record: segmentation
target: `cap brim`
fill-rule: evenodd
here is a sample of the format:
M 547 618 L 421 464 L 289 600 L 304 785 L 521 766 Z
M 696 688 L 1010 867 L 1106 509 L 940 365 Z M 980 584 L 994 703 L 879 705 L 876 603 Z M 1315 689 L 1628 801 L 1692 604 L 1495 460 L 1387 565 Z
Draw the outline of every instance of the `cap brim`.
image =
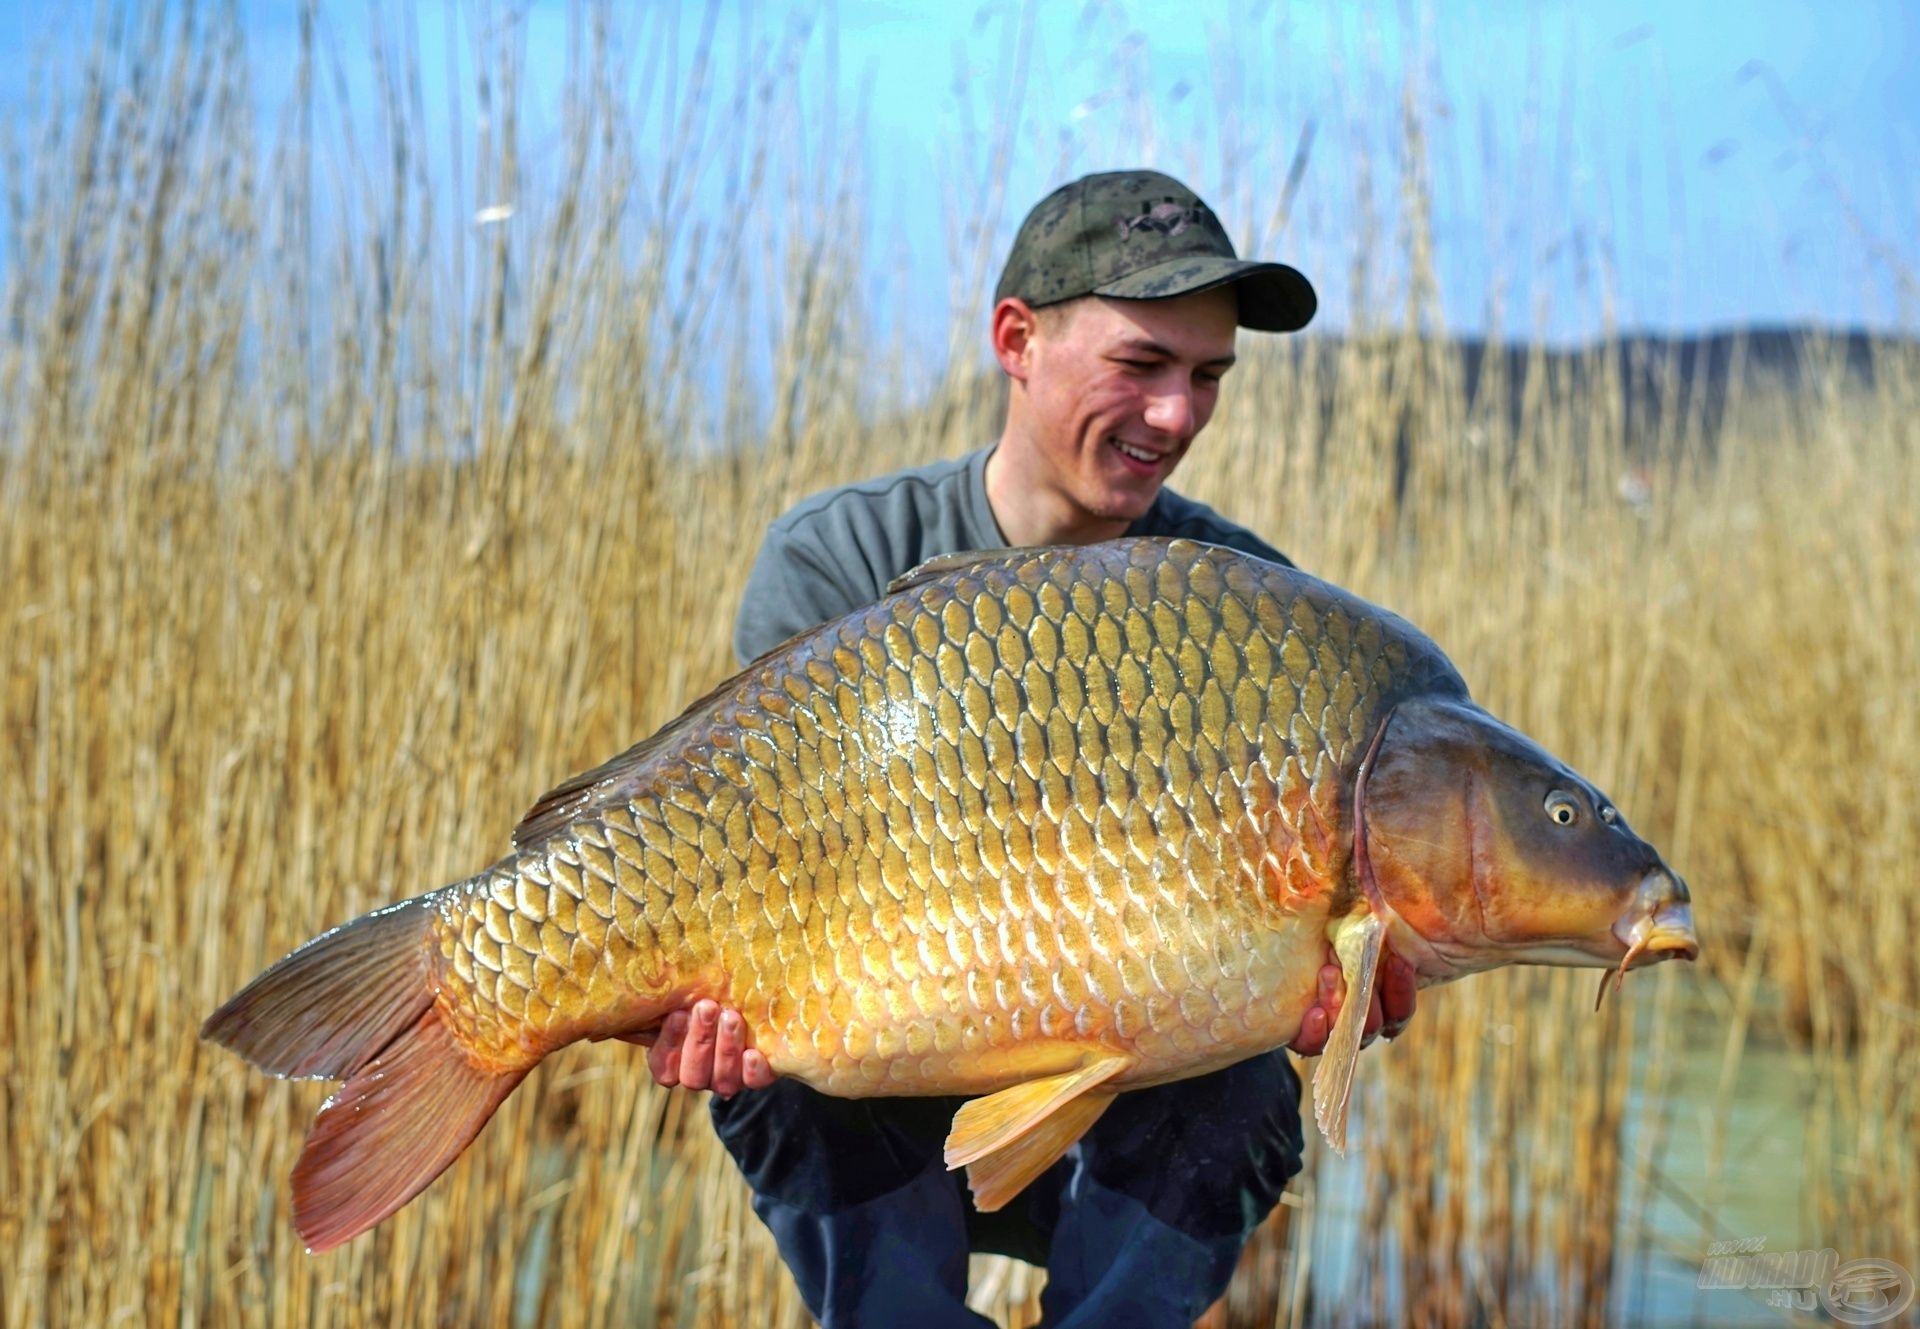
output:
M 1239 306 L 1238 323 L 1256 331 L 1288 332 L 1301 329 L 1310 322 L 1317 308 L 1317 295 L 1304 275 L 1287 265 L 1210 256 L 1181 256 L 1157 263 L 1095 288 L 1093 294 L 1121 299 L 1161 299 L 1198 292 L 1234 282 Z

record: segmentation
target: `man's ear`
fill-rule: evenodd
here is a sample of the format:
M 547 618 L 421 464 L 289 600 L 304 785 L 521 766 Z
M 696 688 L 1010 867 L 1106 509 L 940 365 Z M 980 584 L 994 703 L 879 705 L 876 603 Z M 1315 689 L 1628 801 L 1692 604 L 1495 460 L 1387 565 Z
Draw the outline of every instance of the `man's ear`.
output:
M 1038 318 L 1034 310 L 1024 301 L 1016 297 L 1009 297 L 999 301 L 993 310 L 991 326 L 992 343 L 996 358 L 1007 376 L 1023 383 L 1031 371 L 1033 344 L 1038 332 Z

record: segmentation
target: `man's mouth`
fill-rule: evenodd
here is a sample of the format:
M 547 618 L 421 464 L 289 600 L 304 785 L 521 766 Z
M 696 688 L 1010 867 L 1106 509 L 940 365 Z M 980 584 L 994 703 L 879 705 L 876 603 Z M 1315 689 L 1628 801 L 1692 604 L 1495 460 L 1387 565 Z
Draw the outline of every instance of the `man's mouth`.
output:
M 1170 455 L 1143 448 L 1111 437 L 1106 440 L 1107 445 L 1126 461 L 1130 470 L 1142 474 L 1152 474 L 1166 464 Z

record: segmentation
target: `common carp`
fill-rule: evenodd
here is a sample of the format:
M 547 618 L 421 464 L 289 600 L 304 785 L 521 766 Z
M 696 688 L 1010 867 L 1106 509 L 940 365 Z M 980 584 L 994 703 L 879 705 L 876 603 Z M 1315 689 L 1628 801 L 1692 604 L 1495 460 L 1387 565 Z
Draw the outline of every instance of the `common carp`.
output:
M 511 852 L 474 877 L 344 923 L 269 968 L 205 1022 L 202 1032 L 276 1075 L 346 1081 L 322 1106 L 293 1173 L 293 1219 L 311 1251 L 329 1250 L 386 1218 L 448 1167 L 522 1078 L 547 1055 L 579 1039 L 637 1038 L 700 997 L 737 1008 L 772 1069 L 836 1096 L 978 1094 L 957 1113 L 946 1151 L 986 1211 L 1003 1205 L 1075 1142 L 1119 1092 L 1200 1074 L 1291 1041 L 1310 1005 L 1329 941 L 1349 986 L 1314 1080 L 1316 1119 L 1341 1148 L 1352 1073 L 1383 948 L 1411 962 L 1423 986 L 1510 962 L 1627 968 L 1697 951 L 1687 888 L 1590 783 L 1472 702 L 1460 675 L 1432 643 L 1403 620 L 1311 576 L 1210 545 L 1138 539 L 939 558 L 896 582 L 884 600 L 787 642 L 711 692 L 657 734 L 541 797 L 514 832 Z

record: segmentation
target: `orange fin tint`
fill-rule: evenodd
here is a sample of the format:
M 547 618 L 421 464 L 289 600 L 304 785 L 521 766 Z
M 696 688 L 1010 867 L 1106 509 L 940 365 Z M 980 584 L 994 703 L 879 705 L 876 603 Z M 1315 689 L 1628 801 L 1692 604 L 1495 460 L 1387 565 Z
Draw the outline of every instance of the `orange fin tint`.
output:
M 968 1180 L 976 1208 L 983 1213 L 996 1211 L 1018 1195 L 1027 1185 L 1050 1166 L 1093 1125 L 1117 1095 L 1097 1090 L 1071 1098 L 1014 1141 L 968 1164 Z
M 1349 916 L 1337 925 L 1333 945 L 1346 979 L 1346 995 L 1315 1072 L 1313 1083 L 1316 1121 L 1335 1153 L 1344 1154 L 1348 1114 L 1353 1079 L 1383 949 L 1385 925 L 1376 915 L 1364 913 Z
M 950 1170 L 974 1162 L 1013 1143 L 1071 1100 L 1135 1064 L 1134 1058 L 1114 1054 L 1093 1060 L 1079 1069 L 1028 1081 L 966 1103 L 956 1114 L 945 1148 L 945 1162 Z
M 201 1036 L 231 1049 L 266 1071 L 282 1077 L 343 1079 L 356 1073 L 421 1016 L 433 999 L 430 958 L 433 894 L 377 910 L 320 935 L 265 970 L 203 1023 Z
M 432 1182 L 469 1144 L 530 1068 L 496 1072 L 475 1065 L 440 1019 L 438 1009 L 431 1009 L 324 1103 L 292 1173 L 294 1223 L 311 1254 L 333 1249 L 384 1220 Z

